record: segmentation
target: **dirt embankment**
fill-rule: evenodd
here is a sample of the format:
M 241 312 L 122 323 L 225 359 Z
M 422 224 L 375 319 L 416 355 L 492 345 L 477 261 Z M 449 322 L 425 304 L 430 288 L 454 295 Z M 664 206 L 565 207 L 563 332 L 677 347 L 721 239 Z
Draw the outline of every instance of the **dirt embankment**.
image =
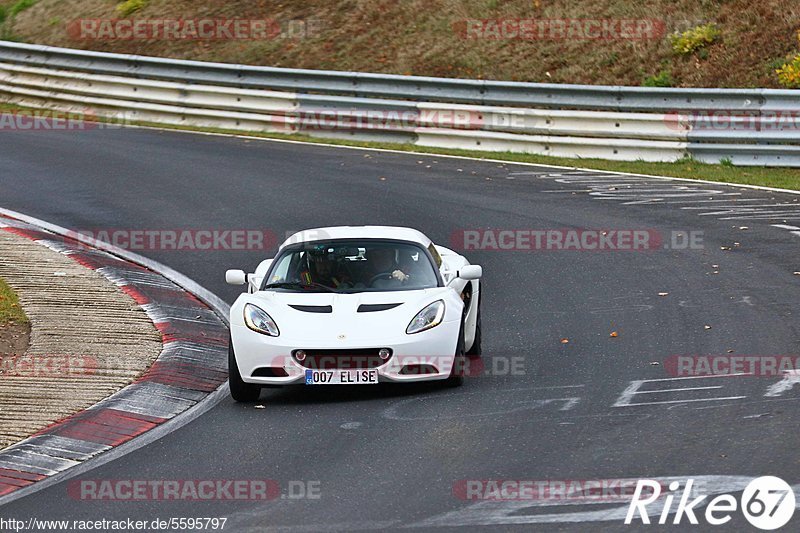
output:
M 196 19 L 271 19 L 277 23 L 269 39 L 230 38 L 224 33 L 211 40 L 170 38 L 127 38 L 116 35 L 83 35 L 75 30 L 76 19 L 119 19 L 118 2 L 106 0 L 40 0 L 9 21 L 11 36 L 26 42 L 127 53 L 271 66 L 562 83 L 642 85 L 649 77 L 674 86 L 699 87 L 779 87 L 775 70 L 799 48 L 796 32 L 800 26 L 800 4 L 775 0 L 599 0 L 592 2 L 557 0 L 309 0 L 302 2 L 255 0 L 143 0 L 143 8 L 128 15 L 129 19 L 152 21 Z M 670 34 L 714 22 L 722 33 L 715 43 L 698 53 L 676 54 L 671 47 Z M 521 31 L 514 22 L 533 21 L 533 30 Z M 641 21 L 652 21 L 651 29 L 639 30 Z M 488 20 L 504 22 L 505 26 L 479 24 Z M 558 28 L 578 22 L 565 32 Z M 0 0 L 10 6 L 20 0 Z M 634 26 L 619 26 L 633 20 Z

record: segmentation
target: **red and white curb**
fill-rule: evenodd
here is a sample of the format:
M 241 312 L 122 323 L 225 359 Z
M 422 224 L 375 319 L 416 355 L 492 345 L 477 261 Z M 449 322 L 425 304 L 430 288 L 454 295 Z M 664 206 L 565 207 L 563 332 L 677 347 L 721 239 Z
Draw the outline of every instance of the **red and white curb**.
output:
M 221 388 L 227 380 L 227 354 L 228 330 L 220 305 L 209 305 L 174 281 L 140 264 L 119 257 L 115 254 L 84 244 L 15 217 L 0 214 L 0 230 L 23 236 L 68 256 L 79 263 L 100 273 L 133 298 L 145 311 L 162 335 L 163 349 L 154 364 L 136 381 L 91 407 L 55 423 L 25 440 L 0 451 L 0 504 L 10 495 L 73 468 L 94 457 L 126 443 L 185 413 Z

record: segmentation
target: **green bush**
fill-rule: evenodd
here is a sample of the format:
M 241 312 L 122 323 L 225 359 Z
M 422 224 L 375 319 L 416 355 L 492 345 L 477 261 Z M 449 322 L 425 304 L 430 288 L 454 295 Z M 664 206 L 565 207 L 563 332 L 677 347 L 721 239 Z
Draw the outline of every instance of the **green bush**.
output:
M 785 87 L 790 88 L 800 88 L 800 55 L 797 55 L 789 61 L 785 62 L 778 68 L 775 71 L 778 76 L 779 83 Z M 800 40 L 800 29 L 797 33 L 798 42 Z
M 681 55 L 688 55 L 713 43 L 721 36 L 721 32 L 715 23 L 709 23 L 704 25 L 698 26 L 681 33 L 674 33 L 671 37 L 671 43 L 674 52 Z
M 116 9 L 121 16 L 126 17 L 146 7 L 148 0 L 126 0 L 119 4 Z
M 675 84 L 671 74 L 668 70 L 662 70 L 656 75 L 645 78 L 643 85 L 646 87 L 671 87 Z
M 8 9 L 8 16 L 13 17 L 37 3 L 38 0 L 19 0 Z
M 13 34 L 12 30 L 14 17 L 20 13 L 36 4 L 39 0 L 18 0 L 11 5 L 6 7 L 0 6 L 0 40 L 15 41 L 21 40 Z

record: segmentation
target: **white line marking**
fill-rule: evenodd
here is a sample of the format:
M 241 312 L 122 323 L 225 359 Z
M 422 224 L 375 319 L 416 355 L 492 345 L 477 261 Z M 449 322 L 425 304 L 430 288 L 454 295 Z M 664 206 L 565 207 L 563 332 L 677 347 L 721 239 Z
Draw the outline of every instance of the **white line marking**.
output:
M 537 386 L 532 388 L 531 390 L 546 389 L 551 389 L 574 388 L 582 388 L 586 386 L 584 384 L 580 384 L 578 385 L 573 385 L 551 386 Z M 529 390 L 527 389 L 509 389 L 512 390 Z
M 752 373 L 732 373 L 730 374 L 718 374 L 706 376 L 689 376 L 670 378 L 662 378 L 646 380 L 642 380 L 645 382 L 652 382 L 675 381 L 693 379 L 705 379 L 722 378 L 738 376 L 752 375 Z
M 671 404 L 698 402 L 717 401 L 732 400 L 743 399 L 747 396 L 733 396 L 731 397 L 720 397 L 701 399 L 668 400 L 662 401 L 632 403 L 622 405 L 615 405 L 612 407 L 628 407 L 646 405 Z
M 405 525 L 404 528 L 424 528 L 486 525 L 496 527 L 502 524 L 557 524 L 618 521 L 621 525 L 628 511 L 629 500 L 619 505 L 619 501 L 611 502 L 606 499 L 571 499 L 554 497 L 516 501 L 492 501 L 486 500 L 468 503 L 466 506 L 429 517 L 420 521 Z M 709 500 L 720 494 L 731 493 L 743 490 L 753 478 L 744 476 L 688 475 L 681 477 L 662 477 L 656 478 L 666 487 L 673 481 L 685 483 L 686 479 L 693 479 L 695 483 L 690 493 L 693 498 L 702 494 L 707 496 Z M 608 508 L 582 511 L 568 510 L 560 513 L 550 507 L 609 505 L 618 504 Z M 653 505 L 651 518 L 658 517 L 666 504 L 666 490 Z M 621 484 L 632 484 L 652 476 L 618 479 Z M 667 514 L 673 515 L 679 506 L 671 504 Z M 533 513 L 534 509 L 543 509 L 542 513 Z
M 694 203 L 710 203 L 733 202 L 737 205 L 744 203 L 751 202 L 758 202 L 771 201 L 767 199 L 752 199 L 746 198 L 741 200 L 728 198 L 724 198 L 722 199 L 692 200 L 686 199 L 688 200 L 670 201 L 664 203 L 671 204 Z M 742 193 L 725 193 L 717 196 L 741 196 Z
M 778 228 L 790 230 L 800 230 L 800 227 L 788 225 L 777 224 L 773 224 L 772 226 Z
M 677 392 L 690 391 L 719 389 L 723 386 L 708 386 L 706 387 L 693 387 L 670 389 L 638 391 L 632 394 L 651 394 L 656 393 Z
M 649 405 L 663 403 L 679 403 L 701 401 L 715 401 L 721 399 L 739 399 L 739 397 L 716 398 L 710 399 L 694 399 L 665 401 L 642 403 L 632 403 L 634 396 L 643 392 L 648 392 L 638 390 L 646 383 L 655 383 L 681 381 L 692 379 L 709 379 L 725 377 L 730 377 L 742 375 L 753 375 L 750 373 L 739 373 L 735 374 L 723 374 L 708 376 L 691 376 L 671 378 L 664 378 L 645 380 L 636 380 L 630 381 L 628 385 L 611 407 L 623 407 L 639 405 Z M 658 391 L 649 391 L 652 392 L 679 392 L 686 389 L 666 389 Z M 688 388 L 685 390 L 699 390 L 702 388 Z M 714 388 L 722 388 L 720 387 L 711 387 Z
M 415 402 L 425 402 L 428 398 L 410 398 L 396 403 L 383 411 L 382 415 L 385 419 L 402 421 L 435 420 L 471 418 L 491 417 L 502 414 L 508 414 L 523 411 L 531 411 L 540 409 L 554 404 L 564 402 L 558 411 L 568 411 L 574 408 L 580 401 L 581 397 L 565 397 L 563 398 L 529 399 L 521 403 L 504 406 L 488 406 L 481 411 L 481 406 L 471 406 L 469 412 L 453 412 L 449 414 L 436 413 L 428 416 L 410 416 L 401 414 L 399 410 Z M 451 406 L 448 411 L 455 411 Z
M 630 382 L 626 388 L 618 398 L 616 402 L 611 407 L 621 407 L 632 404 L 630 401 L 644 382 L 645 381 L 639 380 L 635 380 Z
M 591 192 L 592 189 L 569 189 L 565 190 L 546 190 L 542 191 L 543 193 L 562 194 L 572 194 L 580 192 L 585 193 Z
M 691 206 L 683 207 L 680 209 L 691 210 L 727 209 L 738 211 L 744 211 L 748 210 L 753 211 L 760 211 L 767 207 L 783 207 L 800 208 L 800 204 L 796 203 L 784 203 L 762 204 L 753 206 L 743 205 L 745 203 L 751 200 L 746 199 L 741 202 L 735 202 L 730 205 L 721 205 L 708 207 L 702 206 Z
M 731 403 L 728 403 L 724 404 L 720 404 L 708 406 L 695 407 L 692 409 L 697 410 L 704 410 L 720 408 L 729 407 L 734 405 L 736 404 Z M 677 405 L 673 407 L 678 407 Z M 747 403 L 749 402 L 745 402 L 745 404 Z
M 724 221 L 729 220 L 758 220 L 762 219 L 767 220 L 774 219 L 793 220 L 800 220 L 800 211 L 766 211 L 764 212 L 738 216 L 724 217 L 718 219 Z
M 785 392 L 793 388 L 795 384 L 800 384 L 800 370 L 793 369 L 784 371 L 784 376 L 780 381 L 770 386 L 764 396 L 767 397 L 776 397 L 780 396 Z

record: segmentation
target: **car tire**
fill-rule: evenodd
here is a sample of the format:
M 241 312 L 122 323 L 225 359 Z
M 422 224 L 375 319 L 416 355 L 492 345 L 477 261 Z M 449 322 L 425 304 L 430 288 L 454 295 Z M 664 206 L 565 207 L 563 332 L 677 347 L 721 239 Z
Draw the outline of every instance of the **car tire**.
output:
M 242 380 L 236 360 L 232 341 L 229 336 L 229 352 L 228 359 L 229 385 L 232 398 L 238 402 L 253 402 L 259 399 L 261 391 L 261 386 L 247 383 Z
M 463 322 L 459 335 L 459 339 L 457 344 L 454 363 L 449 377 L 445 381 L 445 387 L 452 388 L 459 387 L 464 383 L 465 361 L 464 339 L 463 330 Z
M 482 351 L 481 342 L 482 344 L 481 323 L 481 294 L 479 293 L 478 303 L 477 308 L 477 314 L 475 334 L 473 343 L 470 349 L 466 355 L 472 357 L 477 357 L 481 356 Z

